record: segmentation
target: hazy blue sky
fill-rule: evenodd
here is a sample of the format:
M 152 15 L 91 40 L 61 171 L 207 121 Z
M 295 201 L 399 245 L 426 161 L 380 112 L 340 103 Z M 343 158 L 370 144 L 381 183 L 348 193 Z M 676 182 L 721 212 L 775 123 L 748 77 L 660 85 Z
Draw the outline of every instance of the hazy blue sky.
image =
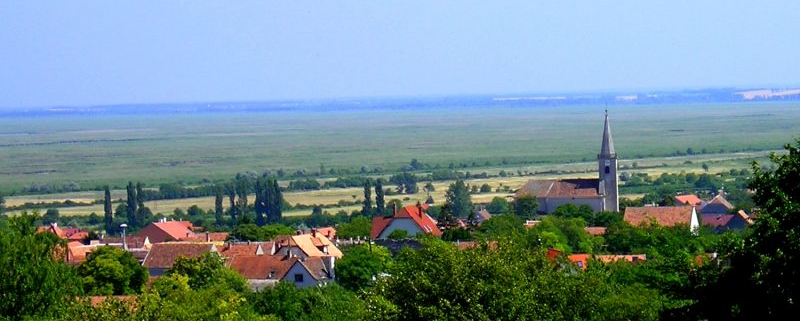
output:
M 126 1 L 9 1 L 0 1 L 0 107 L 10 107 L 123 103 L 285 99 L 491 93 L 566 92 L 653 88 L 664 89 L 731 86 L 783 86 L 800 84 L 800 1 L 407 1 Z

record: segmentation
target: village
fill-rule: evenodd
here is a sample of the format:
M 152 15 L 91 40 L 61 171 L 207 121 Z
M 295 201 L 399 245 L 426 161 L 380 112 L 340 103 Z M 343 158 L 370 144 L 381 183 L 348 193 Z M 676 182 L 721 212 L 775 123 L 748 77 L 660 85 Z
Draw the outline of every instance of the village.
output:
M 441 238 L 448 229 L 471 230 L 480 229 L 481 225 L 514 214 L 492 214 L 485 209 L 487 204 L 475 204 L 472 214 L 465 217 L 444 217 L 440 214 L 438 219 L 428 213 L 433 204 L 422 204 L 399 206 L 394 202 L 388 214 L 372 216 L 369 237 L 341 238 L 337 235 L 337 226 L 324 226 L 296 230 L 292 235 L 280 235 L 268 241 L 239 241 L 228 232 L 209 232 L 186 221 L 163 218 L 127 235 L 124 225 L 120 236 L 105 235 L 101 232 L 95 239 L 89 239 L 90 231 L 76 228 L 64 228 L 55 223 L 39 227 L 36 231 L 51 233 L 64 240 L 64 251 L 59 252 L 59 258 L 68 264 L 77 266 L 88 260 L 96 249 L 107 246 L 119 248 L 132 255 L 149 273 L 149 283 L 165 274 L 180 258 L 193 259 L 206 255 L 212 255 L 222 261 L 224 265 L 245 278 L 251 291 L 260 291 L 282 282 L 290 283 L 299 288 L 322 286 L 337 282 L 336 263 L 345 256 L 349 247 L 370 245 L 387 247 L 395 254 L 405 248 L 420 248 L 419 237 Z M 529 219 L 517 221 L 526 230 L 536 229 L 548 217 L 566 208 L 581 207 L 591 213 L 618 213 L 620 209 L 618 190 L 617 156 L 607 113 L 604 122 L 600 149 L 598 155 L 598 179 L 531 180 L 514 194 L 515 199 L 527 198 L 535 200 L 539 219 Z M 718 234 L 729 231 L 740 232 L 752 225 L 757 217 L 737 208 L 726 200 L 722 192 L 709 199 L 702 199 L 692 194 L 673 195 L 673 206 L 646 205 L 625 207 L 620 214 L 622 221 L 633 227 L 650 226 L 685 229 L 690 237 L 697 236 L 701 228 Z M 590 264 L 612 263 L 618 261 L 636 264 L 649 260 L 645 253 L 583 253 L 544 244 L 547 248 L 547 257 L 555 262 L 563 258 L 578 270 L 586 270 Z M 496 243 L 495 239 L 471 240 L 456 239 L 451 242 L 461 250 Z M 604 237 L 609 226 L 586 225 L 582 229 L 587 237 Z M 697 254 L 698 263 L 717 258 L 716 252 Z M 377 274 L 370 277 L 379 278 L 386 274 Z

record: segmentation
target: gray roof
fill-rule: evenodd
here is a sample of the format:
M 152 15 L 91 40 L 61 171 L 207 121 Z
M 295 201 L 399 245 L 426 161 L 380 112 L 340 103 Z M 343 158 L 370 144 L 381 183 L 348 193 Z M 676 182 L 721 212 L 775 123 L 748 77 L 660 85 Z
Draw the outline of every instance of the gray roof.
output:
M 606 111 L 604 129 L 602 141 L 601 148 L 599 156 L 602 157 L 615 157 L 616 155 L 610 128 L 610 126 L 607 112 Z

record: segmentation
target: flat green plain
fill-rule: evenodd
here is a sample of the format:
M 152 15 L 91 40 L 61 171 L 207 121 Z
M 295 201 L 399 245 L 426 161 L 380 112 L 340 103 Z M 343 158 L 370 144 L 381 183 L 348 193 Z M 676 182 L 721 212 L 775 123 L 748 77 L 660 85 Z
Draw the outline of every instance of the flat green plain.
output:
M 414 158 L 424 163 L 447 167 L 449 163 L 486 164 L 497 166 L 504 159 L 513 164 L 558 164 L 590 161 L 596 157 L 602 132 L 604 106 L 468 107 L 455 106 L 428 109 L 412 108 L 305 111 L 244 112 L 94 116 L 0 117 L 0 191 L 15 192 L 30 184 L 75 182 L 89 188 L 105 184 L 121 187 L 129 180 L 146 182 L 150 187 L 166 181 L 196 183 L 205 180 L 229 179 L 238 172 L 285 169 L 288 173 L 300 169 L 318 171 L 321 163 L 327 168 L 381 167 L 393 172 Z M 800 102 L 751 102 L 742 103 L 635 105 L 611 105 L 609 112 L 617 152 L 622 159 L 663 157 L 690 148 L 697 152 L 776 150 L 800 134 Z

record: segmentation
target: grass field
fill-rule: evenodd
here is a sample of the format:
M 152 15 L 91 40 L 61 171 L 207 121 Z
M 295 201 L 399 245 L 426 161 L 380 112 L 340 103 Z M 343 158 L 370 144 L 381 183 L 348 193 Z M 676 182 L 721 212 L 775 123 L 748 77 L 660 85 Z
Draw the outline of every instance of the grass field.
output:
M 424 109 L 417 108 L 341 110 L 327 112 L 283 111 L 279 112 L 105 116 L 27 117 L 0 118 L 0 189 L 6 194 L 17 193 L 28 184 L 74 182 L 90 188 L 104 184 L 121 187 L 129 180 L 146 182 L 151 187 L 163 182 L 215 180 L 228 179 L 238 172 L 283 168 L 289 171 L 301 168 L 316 171 L 322 163 L 328 168 L 382 167 L 393 171 L 415 158 L 427 164 L 472 163 L 497 165 L 505 158 L 519 167 L 593 161 L 599 148 L 604 106 L 502 107 L 468 106 L 463 107 Z M 677 150 L 685 151 L 689 146 L 696 151 L 768 150 L 777 149 L 800 133 L 800 104 L 793 103 L 765 103 L 617 106 L 610 107 L 614 139 L 620 158 L 627 159 L 668 156 Z
M 704 155 L 657 158 L 636 161 L 641 166 L 668 165 L 663 167 L 643 168 L 631 168 L 632 160 L 621 161 L 627 167 L 622 172 L 647 173 L 656 177 L 662 173 L 693 172 L 702 173 L 701 163 L 708 164 L 711 172 L 722 172 L 731 169 L 749 168 L 751 162 L 756 159 L 760 163 L 766 163 L 766 152 L 749 152 L 745 153 Z M 498 186 L 507 186 L 513 190 L 518 189 L 531 178 L 543 179 L 548 178 L 583 177 L 596 177 L 596 164 L 592 162 L 551 165 L 537 165 L 514 168 L 486 168 L 487 173 L 495 174 L 501 170 L 514 171 L 515 169 L 539 172 L 568 171 L 570 173 L 558 174 L 537 174 L 533 176 L 498 177 L 468 180 L 467 184 L 480 186 L 485 183 L 491 185 L 494 191 Z M 294 192 L 287 192 L 283 195 L 290 204 L 317 205 L 334 205 L 341 201 L 363 201 L 363 190 L 359 188 L 336 188 L 327 190 Z M 77 192 L 40 195 L 11 196 L 7 198 L 7 205 L 12 206 L 30 202 L 46 202 L 72 200 L 78 202 L 89 202 L 102 198 L 102 192 Z M 194 204 L 206 210 L 213 209 L 214 197 L 201 197 L 172 200 L 148 201 L 146 205 L 155 213 L 169 214 L 176 208 L 186 209 Z M 103 210 L 101 205 L 58 208 L 62 216 L 87 215 L 93 212 L 100 214 Z M 400 199 L 406 204 L 414 204 L 418 201 L 424 202 L 427 196 L 424 192 L 412 195 L 394 195 L 386 197 L 387 201 L 393 199 Z M 434 182 L 435 191 L 431 195 L 437 203 L 443 202 L 446 189 L 451 181 Z M 489 202 L 494 196 L 509 197 L 509 193 L 493 193 L 471 195 L 473 202 L 480 203 Z M 357 206 L 335 206 L 324 209 L 332 214 L 342 210 L 350 212 L 361 208 Z M 287 211 L 286 216 L 305 215 L 310 214 L 310 209 Z M 116 200 L 125 198 L 125 190 L 112 190 L 112 198 Z M 632 198 L 641 197 L 641 194 L 621 195 Z M 248 199 L 253 200 L 252 194 Z

